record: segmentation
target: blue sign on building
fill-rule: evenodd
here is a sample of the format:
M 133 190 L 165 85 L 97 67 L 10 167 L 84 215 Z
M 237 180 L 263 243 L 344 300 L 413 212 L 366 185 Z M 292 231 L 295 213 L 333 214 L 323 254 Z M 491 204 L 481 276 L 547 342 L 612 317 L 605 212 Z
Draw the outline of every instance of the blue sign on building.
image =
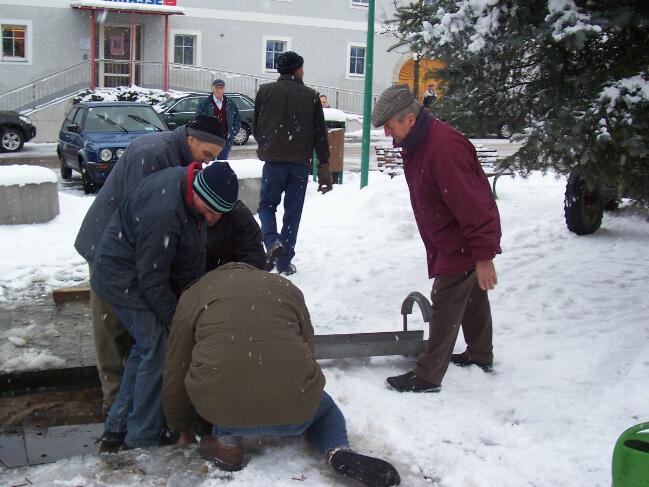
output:
M 123 3 L 135 3 L 139 4 L 158 5 L 164 5 L 163 0 L 107 0 L 107 1 Z

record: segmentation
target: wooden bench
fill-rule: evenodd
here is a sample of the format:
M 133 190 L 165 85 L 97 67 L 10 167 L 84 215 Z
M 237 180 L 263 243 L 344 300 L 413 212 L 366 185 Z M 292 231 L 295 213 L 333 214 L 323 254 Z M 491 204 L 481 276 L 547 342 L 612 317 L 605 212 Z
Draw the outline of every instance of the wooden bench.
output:
M 403 161 L 400 147 L 380 146 L 375 146 L 378 169 L 392 178 L 403 173 Z M 513 176 L 512 172 L 501 171 L 497 169 L 496 164 L 498 153 L 497 149 L 487 147 L 480 144 L 475 145 L 477 155 L 487 177 L 492 178 L 492 193 L 497 200 L 496 186 L 497 180 L 502 176 Z

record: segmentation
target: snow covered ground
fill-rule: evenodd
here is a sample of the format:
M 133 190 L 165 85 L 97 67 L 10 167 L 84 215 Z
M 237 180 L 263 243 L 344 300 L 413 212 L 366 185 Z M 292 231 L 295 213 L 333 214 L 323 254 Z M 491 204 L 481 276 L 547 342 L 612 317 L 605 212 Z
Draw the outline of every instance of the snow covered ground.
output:
M 351 442 L 357 450 L 387 458 L 400 470 L 403 486 L 472 487 L 610 487 L 611 454 L 616 438 L 626 427 L 648 420 L 649 390 L 649 300 L 647 296 L 649 222 L 628 208 L 604 217 L 603 228 L 592 236 L 579 237 L 567 231 L 563 219 L 564 179 L 534 174 L 528 179 L 501 178 L 497 186 L 503 227 L 502 254 L 495 259 L 500 285 L 490 294 L 494 320 L 495 374 L 484 374 L 480 369 L 450 367 L 439 394 L 400 394 L 386 389 L 384 377 L 408 370 L 413 361 L 403 357 L 323 362 L 328 390 L 346 414 Z M 414 223 L 404 177 L 391 179 L 373 171 L 368 188 L 359 192 L 359 174 L 346 174 L 345 184 L 323 197 L 311 183 L 305 206 L 295 262 L 299 272 L 291 278 L 304 292 L 317 333 L 399 330 L 401 326 L 400 303 L 411 290 L 429 293 L 424 250 Z M 354 485 L 342 483 L 300 440 L 247 443 L 249 465 L 240 473 L 226 474 L 205 466 L 194 449 L 179 451 L 170 447 L 112 455 L 79 457 L 43 466 L 0 471 L 0 485 L 25 484 L 67 486 L 244 486 L 249 487 Z M 0 227 L 0 286 L 16 293 L 35 280 L 50 288 L 84 280 L 88 268 L 71 246 L 90 198 L 61 193 L 61 215 L 44 226 Z M 419 316 L 409 321 L 413 327 L 423 326 Z M 461 337 L 455 349 L 464 349 Z

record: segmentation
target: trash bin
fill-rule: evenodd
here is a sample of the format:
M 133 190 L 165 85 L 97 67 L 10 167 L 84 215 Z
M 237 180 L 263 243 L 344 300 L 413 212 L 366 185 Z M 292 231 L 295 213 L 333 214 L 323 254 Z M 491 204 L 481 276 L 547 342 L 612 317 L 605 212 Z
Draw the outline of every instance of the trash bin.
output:
M 325 107 L 324 111 L 325 125 L 328 130 L 328 140 L 330 153 L 329 166 L 332 176 L 332 180 L 334 184 L 342 184 L 343 180 L 344 152 L 344 135 L 346 127 L 346 116 L 344 112 L 340 110 Z
M 612 469 L 612 487 L 649 487 L 649 423 L 642 423 L 626 430 L 619 438 L 616 443 L 613 454 Z

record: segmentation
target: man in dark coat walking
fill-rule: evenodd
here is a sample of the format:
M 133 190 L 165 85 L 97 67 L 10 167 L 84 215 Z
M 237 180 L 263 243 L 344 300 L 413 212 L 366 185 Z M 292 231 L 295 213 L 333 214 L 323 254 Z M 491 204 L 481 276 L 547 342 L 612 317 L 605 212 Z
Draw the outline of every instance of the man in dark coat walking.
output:
M 478 365 L 488 372 L 493 364 L 492 321 L 487 291 L 494 289 L 497 279 L 493 259 L 500 251 L 501 231 L 499 213 L 487 179 L 471 142 L 450 126 L 434 118 L 418 104 L 406 85 L 397 85 L 386 89 L 379 98 L 372 114 L 372 122 L 375 127 L 384 126 L 385 136 L 392 136 L 395 145 L 402 147 L 405 174 L 415 218 L 427 252 L 429 277 L 435 278 L 431 295 L 433 312 L 427 349 L 418 359 L 413 371 L 387 379 L 389 386 L 398 391 L 435 392 L 439 391 L 450 360 L 459 366 Z M 463 353 L 451 355 L 461 324 L 467 346 Z
M 130 144 L 111 172 L 107 180 L 96 197 L 85 216 L 74 245 L 79 254 L 90 264 L 93 273 L 92 265 L 99 241 L 112 215 L 128 193 L 146 177 L 158 171 L 177 166 L 187 166 L 193 161 L 206 162 L 214 158 L 225 144 L 223 126 L 213 117 L 201 116 L 187 125 L 180 127 L 173 131 L 148 134 L 138 138 Z M 91 302 L 93 333 L 97 365 L 105 404 L 110 407 L 119 388 L 123 370 L 123 362 L 131 345 L 130 337 L 109 305 L 104 302 L 91 290 Z
M 291 50 L 280 55 L 277 60 L 277 69 L 280 75 L 276 82 L 261 85 L 255 100 L 254 135 L 258 143 L 257 153 L 260 160 L 265 161 L 262 177 L 259 212 L 264 243 L 269 254 L 276 252 L 278 247 L 283 247 L 283 251 L 277 260 L 277 271 L 287 276 L 297 271 L 292 263 L 306 191 L 311 160 L 314 148 L 318 158 L 318 190 L 324 194 L 333 188 L 329 166 L 329 147 L 322 106 L 317 92 L 305 86 L 302 80 L 304 75 L 303 58 Z M 280 201 L 284 193 L 284 214 L 281 232 L 277 230 L 276 209 Z
M 218 160 L 227 160 L 235 139 L 241 128 L 241 122 L 239 110 L 236 104 L 225 95 L 225 82 L 221 79 L 215 79 L 212 83 L 212 94 L 200 101 L 196 111 L 196 115 L 214 116 L 220 121 L 225 128 L 226 134 L 226 143 L 218 156 Z
M 164 373 L 164 408 L 169 428 L 181 433 L 180 444 L 188 444 L 193 438 L 191 431 L 196 414 L 213 424 L 212 435 L 203 435 L 199 447 L 200 454 L 225 470 L 240 470 L 243 466 L 242 436 L 266 435 L 275 436 L 304 436 L 319 451 L 336 472 L 375 487 L 398 485 L 400 480 L 398 472 L 387 461 L 358 454 L 350 449 L 344 416 L 331 397 L 324 391 L 325 379 L 319 364 L 314 360 L 314 332 L 302 292 L 288 280 L 278 275 L 269 274 L 242 263 L 229 263 L 207 274 L 183 293 L 173 319 Z
M 136 189 L 128 194 L 109 222 L 96 250 L 91 283 L 94 292 L 111 306 L 134 341 L 127 360 L 119 391 L 107 417 L 103 443 L 112 446 L 123 440 L 125 448 L 154 446 L 158 444 L 163 421 L 161 393 L 162 375 L 167 335 L 180 293 L 189 284 L 205 273 L 206 226 L 212 226 L 234 207 L 238 194 L 238 179 L 227 163 L 217 161 L 201 171 L 201 163 L 194 163 L 186 168 L 178 167 L 166 169 L 144 179 Z

